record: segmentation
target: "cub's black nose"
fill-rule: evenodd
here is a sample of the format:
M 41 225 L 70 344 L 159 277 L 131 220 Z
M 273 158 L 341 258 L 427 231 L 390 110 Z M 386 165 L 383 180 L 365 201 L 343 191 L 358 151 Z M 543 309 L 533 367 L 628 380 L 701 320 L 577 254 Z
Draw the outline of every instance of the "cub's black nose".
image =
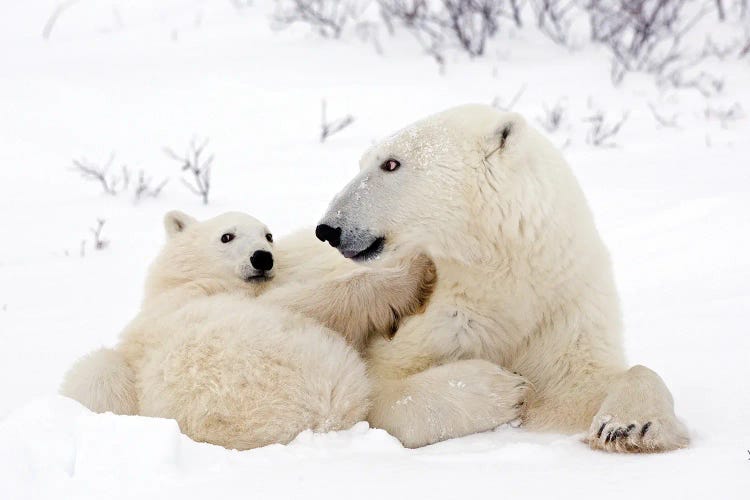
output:
M 316 227 L 315 233 L 317 238 L 323 242 L 328 241 L 332 247 L 337 248 L 340 244 L 340 239 L 342 231 L 340 227 L 334 228 L 325 224 L 321 224 Z
M 250 258 L 250 262 L 254 268 L 263 271 L 267 271 L 272 269 L 273 265 L 273 257 L 271 253 L 267 251 L 259 250 L 254 252 Z

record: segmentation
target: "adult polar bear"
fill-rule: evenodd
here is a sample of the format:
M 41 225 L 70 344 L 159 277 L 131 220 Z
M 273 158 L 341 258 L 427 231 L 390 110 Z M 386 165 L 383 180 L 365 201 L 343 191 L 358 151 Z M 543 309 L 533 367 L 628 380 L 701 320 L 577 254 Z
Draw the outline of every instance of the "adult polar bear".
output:
M 405 319 L 392 340 L 374 338 L 367 353 L 376 388 L 369 422 L 389 431 L 410 448 L 485 430 L 521 417 L 529 429 L 576 432 L 588 429 L 587 441 L 592 448 L 629 452 L 667 451 L 688 445 L 687 430 L 674 414 L 672 396 L 658 375 L 642 365 L 626 369 L 621 338 L 620 311 L 608 256 L 578 184 L 558 150 L 516 114 L 500 112 L 488 106 L 468 105 L 451 109 L 413 124 L 371 148 L 360 161 L 360 173 L 335 197 L 315 233 L 353 260 L 366 261 L 385 253 L 427 252 L 437 265 L 438 281 L 425 313 Z

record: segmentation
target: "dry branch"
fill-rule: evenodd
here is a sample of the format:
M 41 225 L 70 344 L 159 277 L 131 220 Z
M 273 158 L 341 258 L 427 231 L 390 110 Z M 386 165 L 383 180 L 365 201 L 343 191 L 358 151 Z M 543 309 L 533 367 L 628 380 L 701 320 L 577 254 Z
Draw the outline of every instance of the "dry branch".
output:
M 334 120 L 328 121 L 326 112 L 327 104 L 325 98 L 321 104 L 321 122 L 320 143 L 325 142 L 326 139 L 331 136 L 347 127 L 353 123 L 354 118 L 351 114 Z
M 169 148 L 164 148 L 165 154 L 176 161 L 180 163 L 181 171 L 191 174 L 191 181 L 181 178 L 182 183 L 192 192 L 202 199 L 203 204 L 208 204 L 211 182 L 211 166 L 215 156 L 209 155 L 206 159 L 202 158 L 204 152 L 209 140 L 205 138 L 201 143 L 197 143 L 195 138 L 190 141 L 189 147 L 185 155 L 179 155 Z

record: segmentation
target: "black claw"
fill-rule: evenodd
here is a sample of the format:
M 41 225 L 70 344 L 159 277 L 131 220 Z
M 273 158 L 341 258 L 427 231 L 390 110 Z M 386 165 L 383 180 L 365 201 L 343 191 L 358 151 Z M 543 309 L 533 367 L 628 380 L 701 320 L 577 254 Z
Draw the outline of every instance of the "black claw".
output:
M 606 421 L 605 423 L 603 423 L 599 429 L 597 434 L 597 438 L 600 438 L 606 425 Z
M 648 421 L 642 428 L 640 434 L 641 437 L 645 437 L 644 436 L 650 427 L 652 423 L 652 422 Z
M 613 431 L 609 431 L 605 440 L 605 444 L 608 444 L 611 440 L 612 442 L 612 437 Z
M 636 426 L 635 424 L 630 424 L 627 428 L 628 433 L 632 431 Z

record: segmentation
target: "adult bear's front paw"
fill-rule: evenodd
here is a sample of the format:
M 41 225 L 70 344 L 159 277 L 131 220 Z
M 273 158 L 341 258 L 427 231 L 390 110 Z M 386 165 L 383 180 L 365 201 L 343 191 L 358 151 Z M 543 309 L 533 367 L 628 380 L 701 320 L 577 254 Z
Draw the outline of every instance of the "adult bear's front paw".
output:
M 658 452 L 669 451 L 687 446 L 689 442 L 689 437 L 684 425 L 673 415 L 645 415 L 631 418 L 612 415 L 605 413 L 599 413 L 593 420 L 586 440 L 592 448 L 608 451 L 619 452 Z
M 608 451 L 625 452 L 663 452 L 685 447 L 689 444 L 689 436 L 686 428 L 674 413 L 672 396 L 659 376 L 651 370 L 642 366 L 634 366 L 612 383 L 608 393 L 590 426 L 586 440 L 592 448 Z

